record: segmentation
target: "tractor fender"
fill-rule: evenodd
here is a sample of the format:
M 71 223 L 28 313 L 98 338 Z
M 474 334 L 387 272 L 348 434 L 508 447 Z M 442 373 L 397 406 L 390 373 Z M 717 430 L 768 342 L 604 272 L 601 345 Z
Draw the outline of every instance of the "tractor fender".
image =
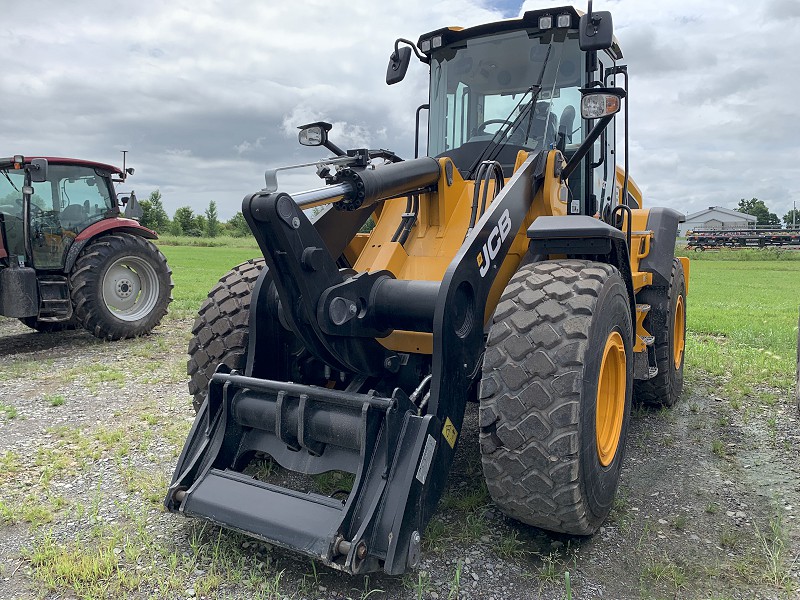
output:
M 662 207 L 649 208 L 647 223 L 647 230 L 652 231 L 654 235 L 651 241 L 648 255 L 642 259 L 638 269 L 653 273 L 652 287 L 668 288 L 672 271 L 675 247 L 679 222 L 685 222 L 685 215 L 673 209 Z
M 157 233 L 141 225 L 136 221 L 132 219 L 120 218 L 113 218 L 100 221 L 91 225 L 81 232 L 75 239 L 68 251 L 65 261 L 64 271 L 68 273 L 71 271 L 80 253 L 87 244 L 93 239 L 104 233 L 115 232 L 123 232 L 142 237 L 146 239 L 158 239 Z

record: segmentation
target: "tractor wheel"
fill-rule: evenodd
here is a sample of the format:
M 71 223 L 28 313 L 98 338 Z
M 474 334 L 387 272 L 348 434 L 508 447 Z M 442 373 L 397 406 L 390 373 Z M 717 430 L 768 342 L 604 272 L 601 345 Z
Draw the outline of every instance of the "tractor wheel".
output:
M 84 248 L 77 260 L 70 278 L 75 316 L 91 334 L 101 339 L 114 340 L 135 337 L 148 333 L 161 322 L 172 299 L 171 292 L 173 286 L 170 269 L 163 254 L 149 240 L 127 233 L 115 233 L 96 238 Z
M 600 526 L 612 508 L 625 448 L 633 378 L 632 325 L 627 287 L 616 268 L 606 264 L 580 260 L 555 260 L 523 265 L 507 286 L 495 312 L 484 359 L 480 393 L 480 442 L 484 475 L 491 496 L 504 513 L 522 522 L 553 531 L 579 535 L 590 535 Z
M 41 321 L 36 317 L 24 317 L 19 319 L 24 325 L 41 333 L 53 333 L 72 330 L 80 328 L 81 324 L 74 316 L 67 320 L 55 322 Z
M 189 391 L 193 398 L 193 405 L 196 412 L 200 409 L 206 397 L 208 384 L 218 365 L 225 364 L 232 370 L 244 370 L 246 362 L 249 339 L 249 316 L 252 291 L 260 273 L 266 266 L 263 258 L 250 260 L 237 266 L 222 277 L 203 303 L 196 318 L 192 331 L 193 336 L 188 347 L 189 358 L 187 372 L 190 377 Z
M 682 264 L 678 259 L 674 259 L 668 289 L 646 288 L 637 294 L 637 302 L 650 304 L 651 308 L 645 319 L 644 326 L 655 338 L 655 350 L 658 373 L 653 379 L 634 382 L 634 397 L 636 401 L 646 404 L 669 407 L 674 405 L 682 392 L 684 379 L 683 374 L 686 326 L 686 293 L 685 278 Z

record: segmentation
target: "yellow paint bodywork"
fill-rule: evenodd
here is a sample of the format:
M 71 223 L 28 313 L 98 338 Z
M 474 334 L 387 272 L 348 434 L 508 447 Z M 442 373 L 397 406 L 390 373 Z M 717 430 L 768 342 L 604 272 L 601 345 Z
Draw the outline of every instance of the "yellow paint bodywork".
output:
M 440 281 L 465 240 L 469 223 L 474 189 L 474 180 L 464 180 L 454 165 L 448 185 L 445 167 L 450 158 L 440 158 L 440 177 L 436 192 L 420 194 L 417 221 L 404 245 L 390 241 L 406 209 L 407 199 L 403 197 L 385 201 L 373 215 L 377 224 L 369 234 L 357 234 L 344 253 L 357 272 L 389 271 L 398 279 Z M 567 214 L 565 185 L 555 173 L 557 161 L 565 164 L 562 154 L 552 149 L 547 158 L 544 181 L 532 201 L 525 219 L 514 238 L 506 258 L 501 265 L 487 300 L 484 323 L 490 319 L 502 293 L 528 249 L 527 229 L 538 216 L 562 216 Z M 639 271 L 639 264 L 649 251 L 654 232 L 646 231 L 648 209 L 632 209 L 631 269 L 635 291 L 652 283 L 652 274 Z M 431 354 L 433 350 L 433 334 L 396 330 L 386 337 L 377 340 L 385 347 L 395 351 Z M 648 335 L 641 324 L 645 314 L 637 314 L 637 340 L 634 350 L 638 352 L 647 348 L 641 338 Z M 629 179 L 629 193 L 642 205 L 642 191 Z M 516 158 L 515 171 L 526 161 L 528 154 L 521 151 Z M 617 189 L 621 190 L 623 173 L 617 168 Z M 494 184 L 490 182 L 489 199 L 494 195 Z

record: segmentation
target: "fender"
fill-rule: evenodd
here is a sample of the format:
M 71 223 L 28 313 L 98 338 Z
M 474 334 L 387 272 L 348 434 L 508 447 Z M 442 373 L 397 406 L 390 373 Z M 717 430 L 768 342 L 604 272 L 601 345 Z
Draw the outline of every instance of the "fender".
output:
M 654 207 L 649 210 L 647 221 L 647 229 L 653 231 L 654 235 L 648 255 L 640 261 L 640 270 L 651 272 L 653 276 L 653 287 L 660 287 L 665 288 L 669 286 L 679 222 L 685 222 L 685 215 L 673 209 L 662 207 Z
M 103 233 L 110 232 L 123 232 L 142 237 L 146 239 L 158 239 L 157 233 L 141 225 L 134 219 L 119 218 L 105 219 L 89 226 L 78 235 L 69 249 L 66 256 L 64 270 L 67 274 L 71 271 L 78 256 L 84 247 L 94 238 Z
M 620 230 L 596 218 L 582 215 L 570 216 L 541 216 L 534 220 L 527 230 L 527 236 L 530 240 L 530 253 L 543 255 L 554 254 L 564 254 L 571 257 L 583 257 L 608 263 L 616 267 L 619 271 L 628 291 L 632 318 L 635 323 L 636 313 L 635 298 L 629 256 L 625 234 Z

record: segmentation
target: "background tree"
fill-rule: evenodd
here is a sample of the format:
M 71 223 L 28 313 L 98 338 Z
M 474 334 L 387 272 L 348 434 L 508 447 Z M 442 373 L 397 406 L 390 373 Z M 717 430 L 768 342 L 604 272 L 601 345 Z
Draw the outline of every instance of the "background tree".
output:
M 794 223 L 795 228 L 800 228 L 800 209 L 793 208 L 787 213 L 783 217 L 783 222 L 787 228 L 791 228 Z
M 162 197 L 159 189 L 155 189 L 149 196 L 148 200 L 139 202 L 142 207 L 145 214 L 140 221 L 141 224 L 157 232 L 165 233 L 169 230 L 170 222 L 169 218 L 163 206 Z M 149 206 L 149 210 L 144 208 L 146 202 Z M 147 215 L 147 225 L 145 222 L 145 215 Z
M 217 212 L 217 206 L 215 201 L 211 200 L 205 212 L 206 227 L 205 229 L 208 237 L 215 237 L 219 234 L 220 224 Z
M 201 227 L 198 223 L 192 209 L 188 205 L 177 209 L 174 214 L 173 219 L 172 233 L 175 235 L 185 235 L 195 237 L 202 237 L 203 232 Z
M 153 208 L 152 203 L 148 200 L 142 200 L 138 202 L 138 203 L 142 211 L 142 215 L 139 219 L 139 223 L 143 226 L 153 230 L 157 231 L 154 225 L 153 212 Z
M 757 217 L 757 226 L 763 226 L 780 227 L 780 220 L 775 213 L 770 212 L 768 208 L 763 201 L 756 198 L 751 198 L 750 200 L 740 199 L 737 211 Z
M 237 212 L 232 218 L 227 221 L 226 228 L 231 236 L 236 237 L 245 237 L 251 235 L 251 232 L 249 227 L 241 212 Z

